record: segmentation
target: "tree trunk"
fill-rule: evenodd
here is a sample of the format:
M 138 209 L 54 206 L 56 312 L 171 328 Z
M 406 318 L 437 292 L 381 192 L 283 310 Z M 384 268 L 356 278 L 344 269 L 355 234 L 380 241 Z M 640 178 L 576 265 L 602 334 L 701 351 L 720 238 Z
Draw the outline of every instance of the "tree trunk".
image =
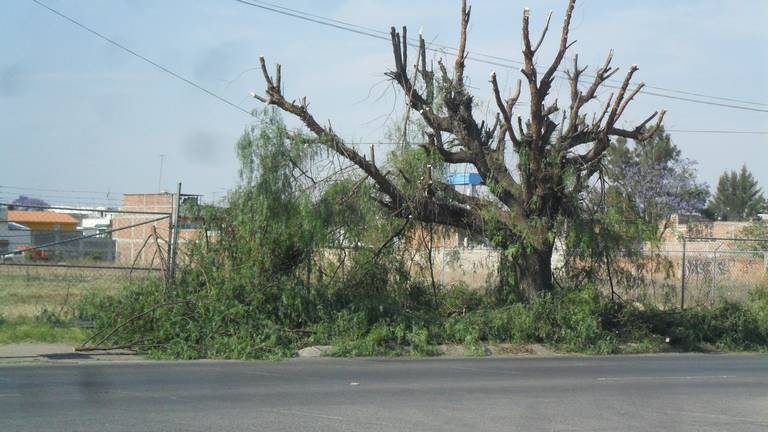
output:
M 523 254 L 519 259 L 516 265 L 516 273 L 518 284 L 518 289 L 524 301 L 530 301 L 536 297 L 539 293 L 551 291 L 553 287 L 551 264 L 553 249 L 553 244 L 547 244 L 536 248 L 529 253 Z

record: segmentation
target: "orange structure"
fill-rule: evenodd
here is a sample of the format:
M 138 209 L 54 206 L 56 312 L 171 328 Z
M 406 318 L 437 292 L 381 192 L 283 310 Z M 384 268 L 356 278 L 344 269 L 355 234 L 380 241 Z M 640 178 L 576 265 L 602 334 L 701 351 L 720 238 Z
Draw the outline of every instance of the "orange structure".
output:
M 22 225 L 28 228 L 32 231 L 75 231 L 79 223 L 78 219 L 68 214 L 45 211 L 28 211 L 8 210 L 8 221 Z

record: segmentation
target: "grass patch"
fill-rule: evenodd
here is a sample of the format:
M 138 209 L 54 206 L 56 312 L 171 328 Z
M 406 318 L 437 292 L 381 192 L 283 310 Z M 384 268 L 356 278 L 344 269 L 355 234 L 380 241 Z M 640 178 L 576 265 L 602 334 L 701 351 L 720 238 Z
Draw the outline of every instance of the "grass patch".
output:
M 8 266 L 0 268 L 0 315 L 10 320 L 21 318 L 32 318 L 44 311 L 54 311 L 58 314 L 68 313 L 83 297 L 93 294 L 115 295 L 125 283 L 125 272 L 106 270 L 72 269 L 64 269 L 45 267 L 36 268 L 32 267 L 16 267 Z
M 72 327 L 61 327 L 50 323 L 37 321 L 38 320 L 21 318 L 13 320 L 0 320 L 0 344 L 27 343 L 78 343 L 83 341 L 87 335 L 87 329 Z
M 80 343 L 88 336 L 89 330 L 77 327 L 72 324 L 80 318 L 79 306 L 85 297 L 96 296 L 110 297 L 118 294 L 128 280 L 126 272 L 104 269 L 73 269 L 42 267 L 26 267 L 4 266 L 0 268 L 0 344 L 32 342 L 43 343 Z M 134 274 L 134 278 L 142 278 Z

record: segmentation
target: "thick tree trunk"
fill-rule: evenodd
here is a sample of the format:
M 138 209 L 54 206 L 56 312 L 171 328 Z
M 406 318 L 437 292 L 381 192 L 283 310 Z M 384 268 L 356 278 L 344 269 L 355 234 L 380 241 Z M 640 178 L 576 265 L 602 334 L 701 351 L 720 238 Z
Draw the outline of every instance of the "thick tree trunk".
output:
M 521 256 L 516 265 L 516 273 L 518 284 L 518 289 L 522 298 L 526 301 L 530 301 L 540 293 L 550 291 L 553 287 L 553 283 L 551 265 L 553 249 L 553 245 L 547 244 L 537 248 L 532 251 Z

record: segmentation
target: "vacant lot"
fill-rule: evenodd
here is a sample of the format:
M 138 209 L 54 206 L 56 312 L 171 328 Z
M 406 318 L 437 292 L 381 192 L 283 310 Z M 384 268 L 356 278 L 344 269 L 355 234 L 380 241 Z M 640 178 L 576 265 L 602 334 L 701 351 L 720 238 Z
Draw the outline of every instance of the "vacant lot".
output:
M 88 330 L 79 327 L 75 321 L 74 309 L 80 299 L 91 293 L 100 293 L 115 294 L 132 279 L 147 277 L 146 272 L 130 274 L 124 270 L 79 268 L 65 268 L 0 265 L 0 344 L 24 342 L 81 342 L 85 337 Z
M 7 320 L 12 320 L 35 317 L 45 310 L 59 314 L 64 313 L 87 293 L 117 293 L 122 285 L 131 278 L 144 277 L 145 273 L 129 275 L 127 271 L 120 270 L 8 266 L 2 265 L 0 269 L 0 316 Z

